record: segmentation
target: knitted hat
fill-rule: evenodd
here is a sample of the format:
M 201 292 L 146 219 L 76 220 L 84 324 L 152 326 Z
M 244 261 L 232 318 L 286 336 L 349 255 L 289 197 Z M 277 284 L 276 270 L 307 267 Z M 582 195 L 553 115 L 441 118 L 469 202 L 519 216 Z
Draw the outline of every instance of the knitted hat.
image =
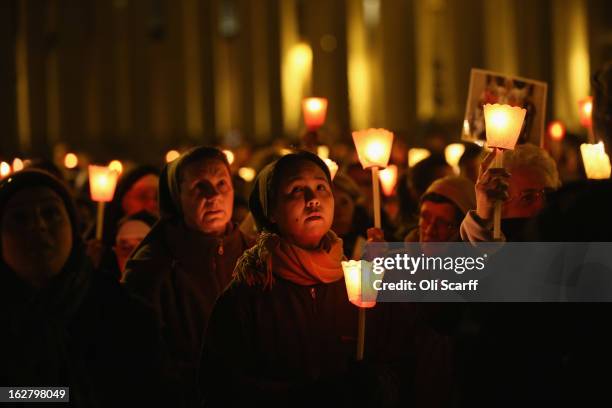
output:
M 447 176 L 433 182 L 426 191 L 423 196 L 425 199 L 428 194 L 433 193 L 437 194 L 446 198 L 453 203 L 465 214 L 470 210 L 475 209 L 476 205 L 475 186 L 473 182 L 465 177 L 457 176 Z

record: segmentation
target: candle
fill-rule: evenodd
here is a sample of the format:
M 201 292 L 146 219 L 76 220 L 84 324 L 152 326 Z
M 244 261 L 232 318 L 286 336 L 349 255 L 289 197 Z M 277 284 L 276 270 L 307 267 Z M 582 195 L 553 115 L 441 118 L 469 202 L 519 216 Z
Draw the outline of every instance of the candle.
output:
M 368 130 L 356 131 L 352 133 L 353 138 L 361 165 L 365 169 L 370 168 L 372 172 L 373 206 L 374 212 L 374 224 L 375 228 L 381 228 L 380 192 L 379 181 L 379 168 L 383 168 L 387 166 L 391 152 L 394 134 L 386 129 L 366 129 Z
M 97 220 L 96 229 L 96 239 L 101 241 L 103 233 L 104 203 L 112 201 L 118 177 L 118 173 L 108 167 L 90 165 L 88 169 L 89 171 L 89 176 L 90 192 L 92 200 L 98 202 Z
M 180 155 L 180 153 L 176 150 L 171 150 L 167 152 L 165 156 L 166 163 L 169 163 L 177 159 Z
M 338 166 L 336 162 L 330 159 L 327 158 L 323 160 L 327 166 L 330 172 L 331 179 L 333 180 L 338 170 Z
M 465 150 L 465 145 L 461 143 L 453 143 L 446 146 L 445 151 L 445 158 L 447 162 L 453 169 L 456 175 L 460 173 L 459 166 L 459 162 Z
M 24 165 L 23 161 L 19 158 L 15 158 L 13 161 L 12 166 L 14 172 L 17 172 L 23 170 L 24 166 Z
M 11 173 L 11 168 L 9 164 L 9 163 L 2 161 L 0 164 L 0 178 L 3 178 L 7 176 Z
M 307 127 L 310 131 L 315 131 L 322 126 L 325 121 L 327 109 L 328 102 L 327 98 L 311 97 L 303 99 L 302 105 L 304 120 Z
M 328 159 L 330 151 L 329 152 L 329 147 L 324 145 L 321 145 L 317 147 L 317 155 L 322 159 Z
M 408 150 L 408 164 L 409 168 L 410 168 L 414 167 L 417 163 L 425 159 L 431 155 L 430 151 L 428 149 L 422 148 L 412 148 Z
M 564 138 L 566 131 L 565 127 L 562 122 L 557 120 L 558 121 L 553 121 L 549 123 L 548 130 L 548 134 L 551 139 L 556 141 L 560 141 Z
M 109 164 L 109 169 L 115 171 L 118 175 L 122 174 L 123 170 L 123 166 L 120 160 L 112 160 Z
M 383 194 L 386 196 L 391 196 L 393 193 L 397 182 L 398 174 L 398 169 L 396 165 L 390 165 L 379 172 L 380 181 L 382 186 Z
M 603 141 L 596 144 L 589 144 L 585 143 L 580 146 L 581 153 L 587 178 L 592 179 L 606 179 L 610 178 L 611 172 L 611 166 L 609 158 L 605 151 Z
M 256 173 L 255 169 L 248 167 L 241 167 L 238 171 L 238 175 L 244 180 L 248 182 L 250 182 L 255 178 L 256 174 Z
M 507 105 L 493 104 L 485 104 L 484 110 L 487 146 L 495 149 L 495 159 L 492 167 L 503 167 L 502 160 L 503 149 L 513 149 L 518 139 L 526 113 L 525 109 L 518 107 L 514 107 Z M 498 201 L 495 206 L 493 225 L 494 227 L 493 235 L 495 240 L 501 239 L 501 201 Z
M 78 164 L 78 157 L 73 153 L 67 153 L 65 156 L 64 160 L 64 164 L 66 168 L 71 169 L 76 168 Z
M 592 127 L 592 117 L 593 99 L 590 95 L 578 101 L 580 122 L 583 127 L 588 128 Z
M 223 152 L 225 155 L 227 159 L 229 164 L 232 165 L 235 159 L 234 153 L 230 150 L 226 149 L 227 150 L 223 150 Z
M 359 261 L 351 260 L 341 262 L 344 274 L 347 293 L 349 301 L 359 308 L 358 323 L 357 354 L 357 360 L 362 360 L 364 355 L 365 331 L 365 312 L 366 308 L 374 307 L 376 303 L 377 292 L 371 283 L 371 279 L 372 263 L 367 261 Z M 375 279 L 382 279 L 382 276 L 378 277 Z M 364 280 L 366 284 L 362 286 Z

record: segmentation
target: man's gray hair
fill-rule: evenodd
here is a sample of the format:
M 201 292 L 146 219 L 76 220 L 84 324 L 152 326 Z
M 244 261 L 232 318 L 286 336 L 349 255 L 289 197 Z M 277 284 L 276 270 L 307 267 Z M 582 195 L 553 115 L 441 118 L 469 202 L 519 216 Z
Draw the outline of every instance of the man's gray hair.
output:
M 541 174 L 546 179 L 546 187 L 554 189 L 557 189 L 561 184 L 556 163 L 546 150 L 532 144 L 527 143 L 516 146 L 514 150 L 505 151 L 503 156 L 504 166 L 511 174 L 513 169 L 526 168 L 533 172 Z

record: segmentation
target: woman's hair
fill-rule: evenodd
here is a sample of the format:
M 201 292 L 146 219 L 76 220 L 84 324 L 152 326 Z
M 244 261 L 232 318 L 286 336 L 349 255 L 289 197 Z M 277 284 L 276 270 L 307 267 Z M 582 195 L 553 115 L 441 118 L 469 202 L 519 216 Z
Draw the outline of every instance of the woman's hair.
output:
M 549 155 L 547 151 L 532 144 L 525 144 L 517 145 L 515 149 L 506 151 L 503 156 L 504 165 L 511 174 L 513 169 L 526 168 L 533 172 L 541 174 L 546 179 L 546 187 L 554 189 L 557 189 L 561 184 L 556 164 L 553 158 Z

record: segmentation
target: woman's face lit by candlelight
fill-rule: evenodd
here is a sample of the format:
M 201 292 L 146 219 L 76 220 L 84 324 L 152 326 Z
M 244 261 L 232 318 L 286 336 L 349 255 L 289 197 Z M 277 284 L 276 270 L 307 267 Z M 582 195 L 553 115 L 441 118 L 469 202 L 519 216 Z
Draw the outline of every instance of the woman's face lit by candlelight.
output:
M 290 169 L 281 179 L 276 196 L 276 202 L 271 219 L 277 226 L 280 235 L 289 242 L 303 248 L 312 249 L 318 247 L 322 238 L 329 230 L 332 224 L 334 211 L 334 199 L 332 191 L 326 176 L 322 169 L 313 162 L 303 159 Z

